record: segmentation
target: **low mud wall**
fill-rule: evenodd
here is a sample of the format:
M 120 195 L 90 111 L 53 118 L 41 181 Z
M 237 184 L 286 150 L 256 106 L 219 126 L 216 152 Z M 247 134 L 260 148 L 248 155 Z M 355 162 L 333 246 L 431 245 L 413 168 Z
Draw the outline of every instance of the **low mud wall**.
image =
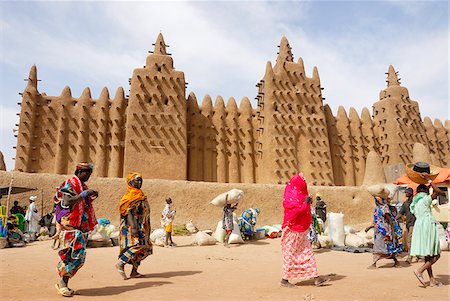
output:
M 245 197 L 237 209 L 238 214 L 248 207 L 258 207 L 262 210 L 258 220 L 258 225 L 274 224 L 281 223 L 283 214 L 282 201 L 284 185 L 197 182 L 145 179 L 142 189 L 147 196 L 151 207 L 152 227 L 160 227 L 160 215 L 165 203 L 165 198 L 172 197 L 173 205 L 177 212 L 174 224 L 182 224 L 192 220 L 196 226 L 202 229 L 215 229 L 216 224 L 222 217 L 222 209 L 208 203 L 217 195 L 235 187 L 244 191 Z M 371 222 L 374 206 L 371 195 L 361 187 L 331 186 L 309 186 L 309 194 L 320 192 L 328 207 L 328 212 L 341 212 L 345 214 L 345 224 L 367 224 Z M 37 204 L 40 212 L 48 213 L 52 208 L 55 189 L 70 175 L 61 175 L 38 173 L 6 172 L 0 170 L 0 187 L 8 187 L 13 175 L 13 186 L 32 188 L 36 190 L 12 195 L 10 202 L 10 208 L 14 200 L 18 200 L 21 206 L 28 205 L 28 198 L 32 195 L 38 196 Z M 97 217 L 106 217 L 117 226 L 119 222 L 118 205 L 121 198 L 126 191 L 126 184 L 123 178 L 91 178 L 87 184 L 91 188 L 99 191 L 99 197 L 94 203 Z M 6 204 L 6 195 L 0 199 L 2 205 Z

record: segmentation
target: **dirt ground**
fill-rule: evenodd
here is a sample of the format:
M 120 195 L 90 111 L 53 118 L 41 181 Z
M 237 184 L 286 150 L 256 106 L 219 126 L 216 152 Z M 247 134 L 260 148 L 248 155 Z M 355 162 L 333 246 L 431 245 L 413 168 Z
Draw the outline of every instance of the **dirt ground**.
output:
M 73 300 L 122 300 L 201 300 L 304 300 L 308 301 L 319 300 L 449 300 L 449 252 L 443 252 L 441 258 L 434 267 L 434 273 L 445 286 L 438 288 L 422 288 L 412 272 L 419 264 L 415 263 L 410 266 L 402 262 L 402 268 L 391 268 L 391 262 L 387 260 L 381 262 L 379 270 L 366 270 L 371 261 L 371 253 L 355 254 L 324 249 L 315 251 L 320 275 L 329 275 L 331 280 L 328 286 L 317 288 L 311 285 L 310 281 L 298 283 L 295 289 L 280 288 L 279 283 L 281 272 L 281 254 L 280 239 L 265 239 L 242 245 L 233 245 L 228 249 L 219 244 L 212 246 L 189 246 L 193 238 L 176 236 L 173 240 L 178 243 L 178 247 L 172 248 L 155 247 L 154 254 L 146 259 L 141 266 L 140 271 L 146 278 L 122 280 L 115 270 L 114 265 L 117 259 L 118 247 L 87 249 L 87 262 L 70 283 L 70 287 L 77 290 L 79 294 L 74 296 Z M 0 249 L 0 281 L 1 300 L 62 300 L 53 286 L 58 280 L 55 266 L 58 260 L 57 253 L 50 248 L 51 241 L 33 243 L 21 248 Z

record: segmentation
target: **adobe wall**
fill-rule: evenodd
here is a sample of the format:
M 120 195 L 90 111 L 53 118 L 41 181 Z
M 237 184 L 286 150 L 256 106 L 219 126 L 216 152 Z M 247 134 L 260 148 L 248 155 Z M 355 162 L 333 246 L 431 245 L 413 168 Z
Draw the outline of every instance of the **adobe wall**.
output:
M 150 201 L 151 209 L 152 227 L 159 227 L 160 214 L 164 206 L 165 197 L 171 197 L 174 202 L 174 207 L 177 211 L 175 224 L 183 224 L 191 219 L 201 229 L 215 229 L 216 224 L 222 217 L 222 209 L 209 204 L 209 201 L 219 194 L 233 188 L 242 189 L 245 193 L 245 197 L 238 209 L 238 213 L 249 207 L 259 207 L 262 211 L 257 223 L 261 225 L 282 223 L 282 201 L 284 185 L 259 184 L 233 184 L 145 179 L 142 189 Z M 352 224 L 371 223 L 374 206 L 370 194 L 360 187 L 345 187 L 311 186 L 309 190 L 310 195 L 320 192 L 328 207 L 328 212 L 343 212 L 345 216 L 345 224 Z M 0 186 L 4 187 L 9 185 L 11 174 L 14 174 L 14 186 L 38 188 L 38 190 L 11 196 L 11 204 L 16 198 L 21 206 L 28 205 L 28 196 L 37 194 L 38 198 L 37 205 L 41 211 L 41 191 L 44 198 L 44 213 L 52 209 L 52 198 L 56 187 L 60 185 L 68 176 L 42 173 L 36 174 L 17 172 L 8 172 L 0 171 Z M 98 190 L 100 195 L 94 204 L 97 216 L 109 218 L 117 227 L 119 221 L 118 210 L 118 204 L 122 196 L 126 191 L 125 179 L 119 178 L 99 178 L 91 178 L 88 183 L 89 187 Z M 7 197 L 3 197 L 0 201 L 4 204 Z
M 78 162 L 87 161 L 95 164 L 94 177 L 124 177 L 130 171 L 139 170 L 145 178 L 230 183 L 258 183 L 279 184 L 287 182 L 295 172 L 302 171 L 311 184 L 326 186 L 359 186 L 372 170 L 366 168 L 367 155 L 372 150 L 379 155 L 388 180 L 402 173 L 405 164 L 413 161 L 413 144 L 422 143 L 430 151 L 431 163 L 440 166 L 450 166 L 450 122 L 421 117 L 418 103 L 410 99 L 408 90 L 401 86 L 396 72 L 391 65 L 387 73 L 387 88 L 380 92 L 379 99 L 373 106 L 373 117 L 367 108 L 363 108 L 360 115 L 351 107 L 348 112 L 341 106 L 335 114 L 323 101 L 321 83 L 317 67 L 313 68 L 311 77 L 306 76 L 302 57 L 295 62 L 288 40 L 283 36 L 274 68 L 268 61 L 263 79 L 257 85 L 257 106 L 253 109 L 247 97 L 238 101 L 232 97 L 225 101 L 220 95 L 213 101 L 209 95 L 204 96 L 201 105 L 193 91 L 186 97 L 186 84 L 183 71 L 175 70 L 172 57 L 167 51 L 163 37 L 159 33 L 153 52 L 147 56 L 145 67 L 134 69 L 130 82 L 130 95 L 126 97 L 120 86 L 112 100 L 106 87 L 97 100 L 93 98 L 88 87 L 79 98 L 73 98 L 69 87 L 65 87 L 60 96 L 49 96 L 38 91 L 36 66 L 31 68 L 26 88 L 23 93 L 17 139 L 15 170 L 24 172 L 66 174 L 72 172 Z

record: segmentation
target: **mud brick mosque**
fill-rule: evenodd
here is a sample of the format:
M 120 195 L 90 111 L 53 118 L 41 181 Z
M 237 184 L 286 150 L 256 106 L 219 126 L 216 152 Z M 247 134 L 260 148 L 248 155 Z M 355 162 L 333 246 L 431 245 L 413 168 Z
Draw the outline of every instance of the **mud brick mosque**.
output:
M 369 152 L 376 153 L 383 167 L 401 166 L 412 161 L 415 142 L 427 147 L 433 164 L 448 167 L 450 163 L 450 122 L 421 117 L 418 103 L 410 99 L 407 88 L 401 86 L 396 71 L 390 65 L 387 74 L 387 88 L 380 92 L 379 100 L 373 104 L 372 113 L 365 107 L 360 114 L 352 107 L 347 113 L 341 105 L 335 115 L 323 101 L 318 70 L 315 66 L 310 77 L 306 75 L 302 58 L 295 62 L 287 39 L 283 37 L 279 46 L 279 52 L 274 66 L 267 61 L 265 74 L 257 85 L 257 107 L 253 108 L 248 98 L 244 97 L 238 106 L 234 97 L 225 102 L 220 96 L 213 101 L 207 94 L 199 104 L 194 92 L 186 96 L 186 84 L 183 72 L 174 69 L 172 56 L 167 53 L 163 35 L 158 35 L 153 53 L 149 54 L 144 67 L 135 69 L 131 78 L 129 98 L 125 96 L 123 88 L 119 87 L 112 98 L 105 87 L 97 100 L 92 98 L 89 88 L 85 89 L 79 98 L 74 98 L 69 87 L 65 87 L 59 96 L 50 96 L 38 91 L 36 66 L 32 66 L 22 100 L 15 163 L 15 170 L 31 173 L 71 174 L 77 162 L 93 162 L 95 166 L 94 177 L 125 177 L 130 171 L 140 171 L 145 178 L 233 183 L 286 183 L 294 172 L 302 170 L 312 185 L 360 186 L 367 172 L 366 165 Z

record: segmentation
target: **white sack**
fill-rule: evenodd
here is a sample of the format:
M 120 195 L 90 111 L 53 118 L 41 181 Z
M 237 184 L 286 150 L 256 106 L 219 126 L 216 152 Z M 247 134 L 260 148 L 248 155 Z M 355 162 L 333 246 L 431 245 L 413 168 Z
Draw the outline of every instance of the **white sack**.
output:
M 325 235 L 318 235 L 318 241 L 322 249 L 323 248 L 331 248 L 332 246 L 332 242 L 330 237 Z
M 153 243 L 158 239 L 163 239 L 165 236 L 165 232 L 164 228 L 156 228 L 150 235 L 150 239 Z
M 192 243 L 192 245 L 204 246 L 205 245 L 212 245 L 216 244 L 216 239 L 213 237 L 201 231 L 200 231 L 195 234 L 194 239 Z
M 355 234 L 355 230 L 350 226 L 348 225 L 344 225 L 344 231 L 346 235 L 349 234 Z
M 357 248 L 366 246 L 366 240 L 358 235 L 354 234 L 347 234 L 345 237 L 345 245 Z
M 225 207 L 226 203 L 231 204 L 238 203 L 243 198 L 244 194 L 242 190 L 236 189 L 232 189 L 229 191 L 221 194 L 215 197 L 210 203 L 216 206 Z M 226 199 L 227 195 L 228 197 L 226 202 Z
M 344 214 L 340 213 L 328 213 L 328 232 L 334 246 L 341 246 L 341 247 L 345 246 L 345 241 L 344 220 Z
M 225 238 L 226 232 L 223 228 L 223 222 L 221 219 L 217 224 L 217 226 L 213 236 L 217 241 L 223 243 Z
M 228 241 L 229 244 L 243 244 L 244 242 L 242 238 L 239 226 L 236 222 L 233 222 L 233 229 Z

